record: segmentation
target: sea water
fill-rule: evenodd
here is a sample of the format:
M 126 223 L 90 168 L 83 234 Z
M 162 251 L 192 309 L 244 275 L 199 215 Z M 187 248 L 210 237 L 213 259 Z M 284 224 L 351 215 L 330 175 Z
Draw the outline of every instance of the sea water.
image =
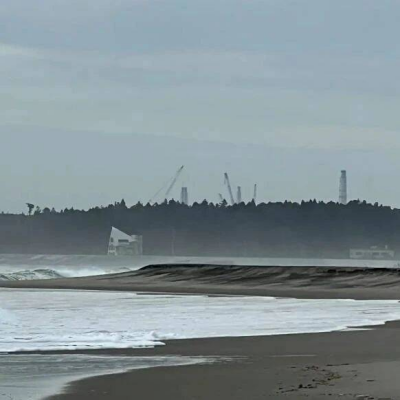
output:
M 57 393 L 69 382 L 93 376 L 121 373 L 137 369 L 143 369 L 156 367 L 179 366 L 184 366 L 196 364 L 207 364 L 216 362 L 216 358 L 173 356 L 148 357 L 75 354 L 38 354 L 0 355 L 0 397 L 9 400 L 39 400 Z
M 135 348 L 159 346 L 172 339 L 269 335 L 321 332 L 325 332 L 377 324 L 400 319 L 400 303 L 396 301 L 315 300 L 281 299 L 265 297 L 142 294 L 123 292 L 16 289 L 0 289 L 0 395 L 17 400 L 38 400 L 58 391 L 69 381 L 89 376 L 121 372 L 137 368 L 147 368 L 158 366 L 189 365 L 195 363 L 212 362 L 216 360 L 182 357 L 134 357 L 83 355 L 76 354 L 72 350 Z M 45 354 L 50 350 L 62 350 L 64 354 Z M 40 351 L 44 354 L 23 354 L 31 351 Z
M 39 351 L 57 350 L 137 348 L 162 345 L 164 340 L 215 337 L 272 335 L 336 331 L 352 327 L 381 324 L 387 321 L 400 319 L 400 302 L 384 300 L 363 301 L 322 299 L 316 300 L 294 299 L 280 299 L 269 297 L 260 297 L 144 294 L 125 292 L 57 290 L 21 289 L 0 289 L 0 352 Z

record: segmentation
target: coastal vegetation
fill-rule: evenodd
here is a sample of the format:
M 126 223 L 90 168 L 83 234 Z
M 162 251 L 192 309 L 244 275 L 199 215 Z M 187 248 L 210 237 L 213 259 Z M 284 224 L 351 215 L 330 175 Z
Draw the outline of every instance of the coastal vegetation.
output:
M 298 203 L 291 202 L 271 203 L 242 203 L 231 206 L 224 201 L 216 205 L 205 201 L 188 206 L 173 200 L 159 204 L 136 204 L 130 207 L 123 200 L 110 205 L 83 210 L 66 209 L 59 211 L 49 207 L 32 209 L 30 204 L 26 214 L 0 214 L 0 253 L 63 254 L 106 254 L 110 231 L 113 226 L 129 234 L 143 235 L 144 254 L 153 255 L 229 256 L 302 257 L 348 257 L 350 248 L 367 248 L 373 246 L 387 246 L 400 252 L 400 210 L 377 204 L 369 204 L 364 201 L 353 201 L 346 205 L 320 202 L 315 200 Z

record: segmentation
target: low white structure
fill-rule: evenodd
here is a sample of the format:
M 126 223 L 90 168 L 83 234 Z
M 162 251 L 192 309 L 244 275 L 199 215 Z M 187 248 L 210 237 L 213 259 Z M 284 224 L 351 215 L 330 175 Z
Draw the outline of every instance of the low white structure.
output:
M 142 246 L 142 236 L 136 235 L 129 235 L 121 231 L 116 228 L 112 227 L 109 241 L 108 250 L 108 255 L 116 255 L 114 256 L 123 255 L 142 255 L 143 251 Z
M 392 249 L 391 251 L 387 246 L 385 248 L 373 247 L 369 249 L 351 249 L 350 252 L 350 258 L 353 259 L 371 259 L 371 260 L 375 259 L 379 260 L 392 259 L 395 257 L 395 253 Z

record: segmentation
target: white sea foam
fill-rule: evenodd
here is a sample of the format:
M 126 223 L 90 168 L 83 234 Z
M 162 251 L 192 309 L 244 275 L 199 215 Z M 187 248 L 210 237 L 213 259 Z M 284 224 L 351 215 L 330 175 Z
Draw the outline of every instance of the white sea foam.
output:
M 115 267 L 116 268 L 108 267 L 101 268 L 99 267 L 92 267 L 88 266 L 84 267 L 73 268 L 66 266 L 59 266 L 52 268 L 38 268 L 34 269 L 24 266 L 25 269 L 5 267 L 0 266 L 0 281 L 11 281 L 34 280 L 57 279 L 62 278 L 83 277 L 128 272 L 139 268 Z
M 0 289 L 0 352 L 119 348 L 151 347 L 162 344 L 166 339 L 271 335 L 333 331 L 347 328 L 381 324 L 387 321 L 400 319 L 400 304 L 396 301 L 313 300 L 281 299 L 258 297 L 223 297 L 158 295 L 112 292 L 78 291 L 28 290 Z
M 19 281 L 23 280 L 46 279 L 55 279 L 63 277 L 62 274 L 50 269 L 37 269 L 35 270 L 23 270 L 14 272 L 4 273 L 0 273 L 0 281 Z
M 55 279 L 77 277 L 94 276 L 117 273 L 121 273 L 131 271 L 138 268 L 134 268 L 130 269 L 125 267 L 115 268 L 82 267 L 78 268 L 72 268 L 64 266 L 54 268 L 22 269 L 14 268 L 11 272 L 9 268 L 2 272 L 2 268 L 0 266 L 0 281 L 11 281 L 34 280 Z

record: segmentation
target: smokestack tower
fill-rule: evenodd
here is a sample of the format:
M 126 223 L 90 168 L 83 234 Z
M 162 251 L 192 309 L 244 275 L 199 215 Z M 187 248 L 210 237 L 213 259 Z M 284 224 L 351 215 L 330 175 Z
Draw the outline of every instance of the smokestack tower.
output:
M 237 189 L 237 204 L 240 204 L 242 201 L 242 193 L 241 186 L 238 186 Z
M 188 188 L 186 187 L 182 187 L 181 192 L 181 203 L 185 205 L 188 205 L 189 203 L 188 192 Z
M 345 205 L 347 204 L 347 172 L 346 170 L 342 170 L 341 173 L 339 189 L 339 203 Z

